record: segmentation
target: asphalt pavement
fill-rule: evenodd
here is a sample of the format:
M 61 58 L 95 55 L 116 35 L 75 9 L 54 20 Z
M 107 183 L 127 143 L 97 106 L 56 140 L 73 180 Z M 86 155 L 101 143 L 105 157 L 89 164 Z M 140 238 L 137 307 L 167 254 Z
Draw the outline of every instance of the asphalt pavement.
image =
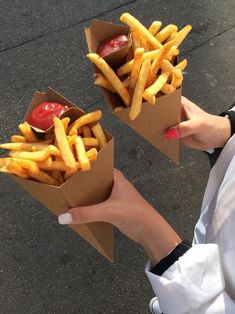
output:
M 234 101 L 235 87 L 234 88 L 235 71 L 234 50 L 235 26 L 234 22 L 235 6 L 234 0 L 185 1 L 117 0 L 104 1 L 48 0 L 35 1 L 17 0 L 8 1 L 0 0 L 0 142 L 6 142 L 17 129 L 17 125 L 21 122 L 34 92 L 51 86 L 85 110 L 102 109 L 104 114 L 102 123 L 115 137 L 115 166 L 119 168 L 153 206 L 160 211 L 175 228 L 183 238 L 192 239 L 194 226 L 199 214 L 204 190 L 210 169 L 207 157 L 201 152 L 181 148 L 180 167 L 176 165 L 133 131 L 113 116 L 107 107 L 100 89 L 93 85 L 93 69 L 86 57 L 87 49 L 83 30 L 96 18 L 117 23 L 122 12 L 130 12 L 148 26 L 154 20 L 161 20 L 165 25 L 171 23 L 181 27 L 189 23 L 194 27 L 181 49 L 181 58 L 187 57 L 188 63 L 187 73 L 184 79 L 183 94 L 206 110 L 214 114 L 222 111 Z M 55 216 L 6 176 L 1 174 L 0 179 L 0 314 L 111 314 L 148 314 L 148 303 L 153 293 L 144 272 L 147 257 L 141 248 L 115 230 L 115 262 L 111 264 L 71 230 L 58 224 Z

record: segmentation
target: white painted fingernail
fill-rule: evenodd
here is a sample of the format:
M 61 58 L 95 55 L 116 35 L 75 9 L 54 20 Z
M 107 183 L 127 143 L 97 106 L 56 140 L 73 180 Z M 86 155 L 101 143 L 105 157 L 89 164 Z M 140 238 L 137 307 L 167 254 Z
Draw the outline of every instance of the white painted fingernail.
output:
M 72 215 L 69 213 L 64 213 L 66 214 L 61 214 L 58 218 L 58 220 L 59 224 L 64 225 L 71 224 L 72 222 Z

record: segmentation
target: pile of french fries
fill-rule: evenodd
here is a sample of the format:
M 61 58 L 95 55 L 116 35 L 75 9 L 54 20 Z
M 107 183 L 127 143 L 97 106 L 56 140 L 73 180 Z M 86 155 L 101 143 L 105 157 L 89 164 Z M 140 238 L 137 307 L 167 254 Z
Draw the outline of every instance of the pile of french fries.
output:
M 51 185 L 59 186 L 80 170 L 87 171 L 91 169 L 91 161 L 95 161 L 97 158 L 98 151 L 106 145 L 107 139 L 99 122 L 102 116 L 101 110 L 98 110 L 81 116 L 71 124 L 69 116 L 62 119 L 54 117 L 54 133 L 45 134 L 43 140 L 38 138 L 36 133 L 32 129 L 30 125 L 26 122 L 19 125 L 20 135 L 13 135 L 11 138 L 11 143 L 0 144 L 0 148 L 9 151 L 8 156 L 4 158 L 0 158 L 0 172 L 10 173 L 25 179 L 29 179 Z
M 154 21 L 148 29 L 134 17 L 128 13 L 123 13 L 120 18 L 121 21 L 130 27 L 130 33 L 132 41 L 132 46 L 128 53 L 126 62 L 115 71 L 110 67 L 104 59 L 95 53 L 90 53 L 86 56 L 97 66 L 101 73 L 96 74 L 95 84 L 105 88 L 111 92 L 119 94 L 125 106 L 130 108 L 129 118 L 134 121 L 141 111 L 142 103 L 146 101 L 152 105 L 156 104 L 156 97 L 159 93 L 168 94 L 173 92 L 181 86 L 183 79 L 183 72 L 187 65 L 186 59 L 177 64 L 177 57 L 179 54 L 179 47 L 192 28 L 191 25 L 187 25 L 179 31 L 176 25 L 170 24 L 161 30 L 162 23 L 159 21 Z M 113 110 L 118 111 L 125 107 L 118 106 Z

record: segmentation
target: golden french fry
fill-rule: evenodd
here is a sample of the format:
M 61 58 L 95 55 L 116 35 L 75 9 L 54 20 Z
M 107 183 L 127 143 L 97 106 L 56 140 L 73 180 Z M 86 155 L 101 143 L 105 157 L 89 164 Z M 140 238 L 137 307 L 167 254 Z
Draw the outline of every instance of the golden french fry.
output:
M 131 35 L 132 41 L 132 48 L 133 56 L 134 54 L 136 50 L 136 49 L 141 47 L 140 36 L 139 38 L 138 33 L 136 29 L 132 29 Z
M 64 117 L 66 118 L 62 118 L 61 120 L 64 127 L 65 133 L 67 132 L 68 126 L 70 122 L 70 118 L 68 117 Z
M 106 62 L 106 61 L 97 54 L 93 53 L 89 53 L 87 56 L 102 72 L 109 81 L 113 86 L 122 99 L 126 106 L 129 106 L 131 101 L 130 96 L 127 89 L 125 88 L 120 80 L 113 70 Z
M 53 161 L 52 160 L 51 164 L 49 164 L 45 161 L 37 162 L 38 167 L 43 170 L 52 171 L 60 171 L 64 172 L 71 168 L 69 168 L 66 166 L 64 161 L 55 161 L 57 160 Z
M 82 128 L 83 137 L 92 137 L 92 134 L 90 128 L 88 126 L 84 125 Z
M 60 185 L 59 182 L 58 182 L 51 176 L 44 172 L 40 170 L 38 173 L 34 173 L 30 171 L 27 172 L 29 172 L 29 176 L 34 179 L 42 183 L 52 185 L 58 186 Z
M 162 69 L 170 74 L 172 74 L 175 68 L 168 60 L 164 59 L 163 61 L 162 59 L 161 68 Z
M 6 168 L 10 171 L 9 172 L 18 176 L 22 178 L 27 178 L 25 179 L 29 178 L 29 175 L 27 171 L 21 167 L 19 163 L 17 161 L 13 160 L 8 160 L 10 161 L 6 164 Z
M 142 48 L 137 48 L 134 55 L 134 61 L 130 77 L 130 85 L 129 87 L 130 89 L 132 95 L 135 88 L 135 87 L 139 74 L 143 58 L 144 49 Z
M 97 148 L 93 148 L 89 150 L 86 152 L 86 154 L 87 158 L 91 161 L 93 161 L 97 160 L 97 157 L 98 153 L 96 149 Z
M 135 29 L 139 30 L 138 31 L 146 40 L 148 42 L 156 49 L 160 48 L 162 46 L 160 42 L 148 31 L 144 25 L 140 23 L 137 19 L 130 14 L 129 13 L 125 13 L 121 15 L 120 19 L 123 23 L 127 24 L 130 28 Z
M 169 73 L 163 70 L 162 70 L 161 74 L 153 84 L 145 90 L 143 95 L 144 99 L 146 99 L 150 104 L 154 105 L 156 101 L 156 94 L 160 91 L 167 81 L 169 74 Z
M 128 88 L 130 84 L 130 77 L 128 77 L 122 81 L 123 84 L 125 88 Z
M 162 61 L 168 53 L 170 50 L 172 46 L 173 42 L 170 42 L 166 44 L 160 49 L 158 54 L 153 62 L 151 66 L 151 68 L 147 81 L 146 86 L 148 87 L 153 84 L 154 80 L 155 82 L 156 77 L 161 65 Z
M 116 93 L 116 91 L 112 85 L 106 78 L 106 77 L 100 74 L 96 74 L 96 78 L 94 82 L 94 84 L 104 88 L 112 92 L 112 93 Z
M 168 58 L 179 55 L 179 50 L 176 46 L 172 46 L 168 53 L 166 58 L 170 61 Z M 174 41 L 175 40 L 171 41 L 174 42 Z
M 181 70 L 181 72 L 183 72 L 187 65 L 187 60 L 185 59 L 183 60 L 174 67 Z
M 191 25 L 187 25 L 182 29 L 181 29 L 173 40 L 174 41 L 174 45 L 178 47 L 179 47 L 179 46 L 183 41 L 191 30 L 192 28 L 192 26 Z
M 124 107 L 120 106 L 118 106 L 114 108 L 114 112 L 118 112 L 124 109 Z
M 8 143 L 0 144 L 0 148 L 9 150 L 26 151 L 32 152 L 33 151 L 45 150 L 45 149 L 49 148 L 49 145 L 43 143 L 48 143 L 48 141 L 43 141 L 45 142 L 27 143 Z
M 54 131 L 58 145 L 59 149 L 60 149 L 61 155 L 67 167 L 72 169 L 76 171 L 77 167 L 75 158 L 74 157 L 66 136 L 64 129 L 64 127 L 60 119 L 56 117 L 55 116 L 53 120 L 54 122 Z
M 42 161 L 46 159 L 47 159 L 50 154 L 50 153 L 48 149 L 44 149 L 46 150 L 32 152 L 22 151 L 10 151 L 9 154 L 10 157 L 18 158 L 27 159 L 34 161 Z
M 149 44 L 151 47 L 151 43 L 150 45 L 143 36 L 139 35 L 140 39 L 140 44 L 143 49 L 144 47 L 144 51 L 147 52 L 149 51 Z
M 168 38 L 166 42 L 172 41 L 177 35 L 179 33 L 176 31 L 174 31 Z
M 125 65 L 120 66 L 117 70 L 117 75 L 120 77 L 129 73 L 132 71 L 133 63 L 134 63 L 134 59 L 133 59 L 123 64 Z M 151 61 L 153 61 L 159 53 L 159 49 L 155 50 L 154 50 L 146 52 L 143 54 L 143 58 L 148 57 L 149 57 Z
M 171 84 L 173 86 L 176 88 L 179 88 L 181 86 L 183 79 L 183 75 L 180 69 L 175 69 L 173 73 Z
M 87 146 L 98 147 L 99 145 L 99 140 L 97 138 L 89 137 L 87 138 L 83 137 L 82 140 L 85 146 Z
M 154 21 L 151 25 L 148 30 L 153 36 L 157 36 L 156 35 L 161 27 L 162 26 L 162 22 L 158 21 Z
M 177 89 L 175 87 L 170 84 L 166 83 L 161 90 L 161 92 L 163 92 L 165 94 L 169 94 L 175 91 Z
M 99 145 L 101 149 L 108 143 L 106 142 L 108 142 L 104 132 L 100 124 L 101 123 L 99 123 L 95 124 L 92 128 L 92 131 L 94 135 L 99 141 Z
M 23 122 L 25 123 L 21 123 L 19 126 L 20 131 L 23 135 L 26 138 L 27 142 L 35 142 L 39 141 L 34 133 L 32 129 L 28 123 L 29 122 Z
M 148 76 L 151 66 L 151 62 L 149 58 L 145 58 L 143 61 L 140 71 L 139 75 L 135 88 L 132 101 L 131 107 L 129 115 L 130 119 L 133 120 L 138 116 L 141 110 L 142 103 L 142 99 L 145 86 Z
M 27 170 L 29 170 L 34 173 L 38 173 L 39 172 L 39 168 L 36 162 L 31 160 L 24 159 L 18 158 L 8 158 L 15 161 L 24 169 Z
M 25 137 L 23 136 L 17 135 L 13 135 L 11 138 L 11 142 L 16 143 L 26 143 L 27 141 Z
M 102 112 L 100 110 L 96 110 L 96 111 L 86 114 L 77 119 L 74 123 L 73 126 L 69 132 L 69 135 L 75 135 L 77 134 L 79 129 L 81 129 L 82 126 L 87 124 L 94 123 L 100 120 L 102 116 Z
M 91 167 L 90 162 L 86 155 L 86 152 L 84 144 L 82 139 L 81 136 L 78 135 L 75 139 L 75 148 L 79 162 L 81 169 L 84 171 L 90 170 Z
M 176 26 L 177 25 L 169 24 L 158 33 L 155 38 L 161 43 L 165 41 L 171 34 L 178 30 L 178 27 Z
M 5 165 L 1 167 L 0 168 L 0 172 L 5 173 L 9 173 L 9 171 Z

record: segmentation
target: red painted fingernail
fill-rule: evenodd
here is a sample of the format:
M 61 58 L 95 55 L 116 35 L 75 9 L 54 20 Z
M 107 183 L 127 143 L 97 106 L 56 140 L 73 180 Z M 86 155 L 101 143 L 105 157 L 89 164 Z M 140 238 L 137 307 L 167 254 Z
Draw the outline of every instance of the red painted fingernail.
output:
M 174 139 L 179 138 L 180 135 L 178 130 L 176 129 L 169 129 L 165 132 L 165 136 L 168 138 L 176 138 Z

